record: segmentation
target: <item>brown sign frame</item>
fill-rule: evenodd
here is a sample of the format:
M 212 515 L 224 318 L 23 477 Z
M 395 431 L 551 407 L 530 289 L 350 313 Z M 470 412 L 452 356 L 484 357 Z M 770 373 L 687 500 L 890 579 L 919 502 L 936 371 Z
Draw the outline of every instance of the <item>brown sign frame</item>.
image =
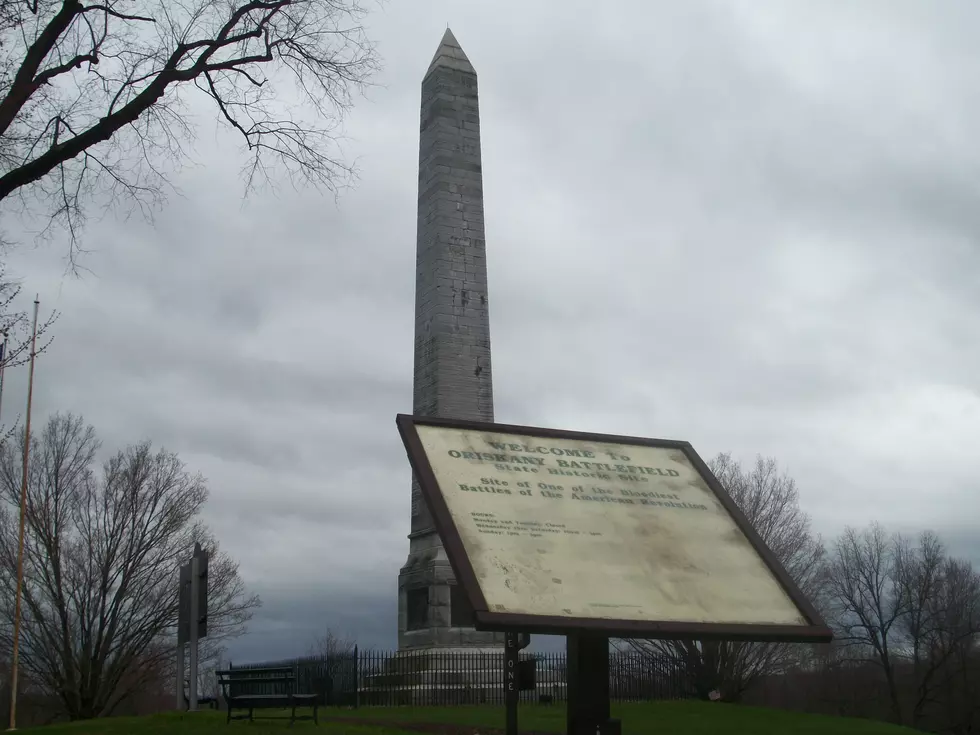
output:
M 602 634 L 611 637 L 636 638 L 771 641 L 824 643 L 832 641 L 832 633 L 818 612 L 795 583 L 689 442 L 602 434 L 464 420 L 424 417 L 398 414 L 396 422 L 410 462 L 458 583 L 467 595 L 474 611 L 474 623 L 477 630 L 568 635 L 586 633 Z M 494 612 L 490 611 L 451 514 L 439 486 L 416 429 L 419 424 L 470 431 L 501 433 L 564 440 L 572 440 L 673 449 L 682 451 L 749 541 L 806 621 L 807 625 L 740 624 L 583 618 Z

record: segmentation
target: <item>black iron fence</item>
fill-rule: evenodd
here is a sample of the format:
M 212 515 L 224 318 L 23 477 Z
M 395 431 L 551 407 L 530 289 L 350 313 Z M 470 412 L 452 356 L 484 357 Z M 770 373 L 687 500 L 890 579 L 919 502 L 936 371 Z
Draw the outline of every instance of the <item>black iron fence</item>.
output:
M 271 661 L 232 667 L 238 669 L 292 666 L 295 672 L 297 691 L 320 694 L 322 704 L 346 707 L 369 706 L 503 704 L 503 652 L 419 652 L 359 651 L 356 647 L 348 652 L 280 661 Z M 684 698 L 689 691 L 682 667 L 670 656 L 649 656 L 631 652 L 615 652 L 610 654 L 610 693 L 613 701 L 639 701 Z M 558 703 L 567 700 L 565 653 L 522 653 L 522 702 Z

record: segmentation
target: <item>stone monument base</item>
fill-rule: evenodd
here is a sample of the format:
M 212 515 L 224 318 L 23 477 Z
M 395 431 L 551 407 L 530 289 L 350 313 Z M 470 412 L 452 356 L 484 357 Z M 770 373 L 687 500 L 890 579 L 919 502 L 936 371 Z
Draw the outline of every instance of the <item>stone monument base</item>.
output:
M 398 651 L 454 651 L 461 655 L 468 652 L 503 650 L 504 638 L 502 633 L 479 631 L 472 627 L 472 613 L 461 587 L 457 585 L 452 568 L 440 539 L 434 531 L 411 534 L 409 555 L 399 574 L 398 583 Z

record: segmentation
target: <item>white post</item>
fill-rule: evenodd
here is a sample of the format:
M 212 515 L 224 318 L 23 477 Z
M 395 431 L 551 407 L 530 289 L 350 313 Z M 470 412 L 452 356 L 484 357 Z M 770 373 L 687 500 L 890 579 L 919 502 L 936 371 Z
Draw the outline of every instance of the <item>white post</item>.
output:
M 39 301 L 36 295 L 34 306 L 34 311 L 27 399 L 20 500 L 18 553 L 17 560 L 16 595 L 11 664 L 9 724 L 8 730 L 12 731 L 16 730 L 16 715 L 18 688 L 19 662 L 19 650 L 24 572 L 23 567 L 26 524 L 29 459 L 31 440 L 31 415 L 36 348 L 37 325 Z
M 198 630 L 199 608 L 200 604 L 198 580 L 200 569 L 199 557 L 195 554 L 191 561 L 190 615 L 189 632 L 189 711 L 193 712 L 197 711 L 198 701 Z

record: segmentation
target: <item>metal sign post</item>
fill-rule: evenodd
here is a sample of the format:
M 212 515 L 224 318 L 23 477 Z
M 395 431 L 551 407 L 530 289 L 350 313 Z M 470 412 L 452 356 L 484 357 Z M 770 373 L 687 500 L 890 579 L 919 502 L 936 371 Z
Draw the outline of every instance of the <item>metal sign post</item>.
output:
M 189 639 L 190 621 L 190 610 L 191 566 L 187 564 L 180 567 L 179 574 L 178 619 L 176 665 L 176 709 L 182 710 L 186 707 L 184 694 L 185 672 L 185 647 Z
M 207 609 L 207 583 L 208 553 L 202 549 L 199 543 L 195 543 L 194 553 L 190 565 L 191 584 L 190 589 L 189 644 L 189 682 L 188 709 L 193 712 L 197 710 L 198 705 L 199 661 L 199 639 L 205 637 L 207 633 L 206 615 Z
M 178 644 L 176 654 L 176 704 L 175 708 L 178 710 L 183 710 L 185 705 L 184 702 L 184 691 L 183 691 L 185 667 L 184 658 L 184 644 Z
M 199 591 L 197 581 L 199 570 L 199 560 L 196 553 L 191 562 L 191 573 L 192 583 L 190 587 L 190 623 L 188 703 L 188 710 L 192 712 L 197 711 L 198 687 L 198 624 Z
M 194 582 L 198 585 L 197 611 L 198 631 L 198 639 L 207 637 L 208 597 L 208 575 L 209 553 L 201 548 L 199 544 L 195 544 L 195 556 L 198 560 L 198 567 Z
M 177 646 L 176 665 L 176 709 L 185 709 L 184 689 L 185 677 L 184 654 L 184 645 L 188 645 L 188 693 L 185 705 L 189 711 L 197 711 L 198 698 L 199 640 L 207 636 L 208 584 L 208 572 L 209 556 L 207 551 L 202 549 L 199 543 L 195 543 L 194 553 L 190 562 L 180 568 L 179 581 Z
M 505 662 L 504 677 L 506 716 L 506 735 L 518 735 L 518 708 L 520 696 L 519 665 L 519 652 L 528 646 L 530 642 L 530 635 L 508 632 L 505 636 Z

